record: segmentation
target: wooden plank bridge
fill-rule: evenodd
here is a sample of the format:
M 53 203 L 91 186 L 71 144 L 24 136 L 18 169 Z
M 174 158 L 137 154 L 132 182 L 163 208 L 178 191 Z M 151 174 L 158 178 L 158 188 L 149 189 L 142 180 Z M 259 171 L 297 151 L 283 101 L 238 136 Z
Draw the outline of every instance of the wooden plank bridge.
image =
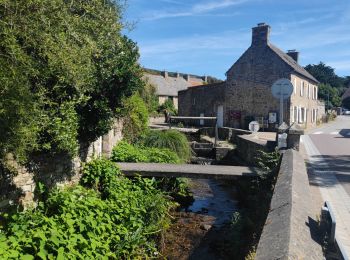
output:
M 221 179 L 231 179 L 236 180 L 240 178 L 248 178 L 257 177 L 257 168 L 252 167 L 236 166 L 207 165 L 185 164 L 172 164 L 150 163 L 117 163 L 123 173 L 127 176 L 157 177 L 176 177 L 197 178 L 204 179 L 202 178 Z

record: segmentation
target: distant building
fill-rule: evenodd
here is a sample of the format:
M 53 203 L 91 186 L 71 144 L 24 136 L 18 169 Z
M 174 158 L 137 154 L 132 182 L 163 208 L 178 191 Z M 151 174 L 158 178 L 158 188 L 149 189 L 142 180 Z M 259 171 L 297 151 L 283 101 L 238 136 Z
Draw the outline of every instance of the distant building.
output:
M 210 82 L 220 81 L 212 77 L 200 76 L 187 74 L 163 71 L 153 70 L 149 69 L 145 69 L 144 78 L 148 83 L 156 87 L 156 91 L 159 100 L 159 104 L 163 104 L 168 99 L 172 101 L 176 109 L 178 108 L 178 92 L 187 88 L 206 84 Z
M 226 73 L 227 78 L 225 82 L 190 88 L 179 92 L 179 114 L 183 116 L 197 116 L 201 115 L 210 116 L 218 116 L 218 125 L 223 126 L 246 128 L 248 123 L 253 120 L 259 120 L 264 127 L 274 128 L 277 122 L 273 122 L 274 114 L 278 122 L 279 114 L 279 101 L 272 96 L 271 89 L 272 84 L 278 79 L 283 78 L 289 79 L 292 83 L 294 88 L 293 93 L 289 99 L 285 101 L 284 108 L 284 121 L 290 124 L 295 123 L 300 125 L 306 128 L 315 126 L 320 116 L 318 109 L 318 81 L 301 66 L 298 63 L 299 54 L 296 50 L 291 50 L 285 53 L 270 43 L 269 39 L 271 27 L 265 23 L 261 23 L 252 29 L 252 44 L 232 66 Z

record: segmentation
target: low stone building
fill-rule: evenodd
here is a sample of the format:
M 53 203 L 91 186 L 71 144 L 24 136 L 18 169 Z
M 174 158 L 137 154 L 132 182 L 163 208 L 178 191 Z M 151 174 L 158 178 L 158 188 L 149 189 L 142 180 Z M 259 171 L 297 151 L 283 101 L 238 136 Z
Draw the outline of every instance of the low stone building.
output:
M 274 82 L 280 78 L 284 78 L 288 79 L 292 82 L 294 89 L 290 98 L 284 102 L 284 121 L 290 124 L 295 123 L 300 125 L 305 128 L 314 127 L 319 116 L 318 105 L 318 81 L 301 66 L 298 63 L 298 59 L 299 53 L 294 50 L 289 51 L 285 53 L 269 42 L 270 33 L 271 27 L 265 23 L 261 23 L 252 29 L 252 44 L 232 66 L 226 73 L 227 78 L 225 82 L 190 88 L 179 92 L 179 115 L 184 116 L 217 116 L 219 126 L 224 126 L 240 128 L 246 128 L 248 123 L 253 120 L 258 120 L 264 128 L 274 129 L 278 122 L 279 114 L 279 100 L 273 97 L 271 91 L 271 87 Z
M 178 108 L 178 92 L 187 88 L 205 84 L 217 80 L 213 78 L 205 76 L 199 76 L 195 75 L 163 71 L 153 70 L 149 69 L 145 69 L 144 77 L 145 81 L 152 85 L 156 88 L 156 92 L 158 96 L 159 102 L 160 105 L 164 103 L 168 99 L 172 101 L 176 109 Z

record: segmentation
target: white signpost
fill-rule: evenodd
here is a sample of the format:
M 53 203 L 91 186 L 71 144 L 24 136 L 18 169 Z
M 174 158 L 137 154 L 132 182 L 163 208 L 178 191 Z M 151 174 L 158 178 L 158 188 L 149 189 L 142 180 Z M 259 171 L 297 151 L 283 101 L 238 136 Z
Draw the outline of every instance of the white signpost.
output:
M 279 124 L 280 126 L 283 122 L 283 101 L 286 99 L 290 97 L 293 92 L 293 86 L 289 79 L 282 78 L 280 79 L 278 79 L 272 86 L 271 90 L 274 97 L 280 100 L 280 109 Z
M 258 132 L 260 128 L 259 123 L 257 121 L 253 121 L 249 123 L 249 130 L 253 132 Z

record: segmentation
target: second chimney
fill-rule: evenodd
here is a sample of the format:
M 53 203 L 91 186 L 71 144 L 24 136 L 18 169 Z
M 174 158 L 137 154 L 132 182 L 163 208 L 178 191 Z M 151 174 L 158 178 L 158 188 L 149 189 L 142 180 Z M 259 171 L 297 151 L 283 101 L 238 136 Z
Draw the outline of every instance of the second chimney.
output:
M 288 50 L 287 55 L 294 59 L 298 64 L 299 53 L 300 52 L 298 52 L 294 49 L 292 50 Z
M 255 46 L 263 46 L 268 44 L 269 42 L 270 31 L 271 27 L 265 23 L 259 23 L 257 26 L 257 27 L 252 28 L 252 45 Z

